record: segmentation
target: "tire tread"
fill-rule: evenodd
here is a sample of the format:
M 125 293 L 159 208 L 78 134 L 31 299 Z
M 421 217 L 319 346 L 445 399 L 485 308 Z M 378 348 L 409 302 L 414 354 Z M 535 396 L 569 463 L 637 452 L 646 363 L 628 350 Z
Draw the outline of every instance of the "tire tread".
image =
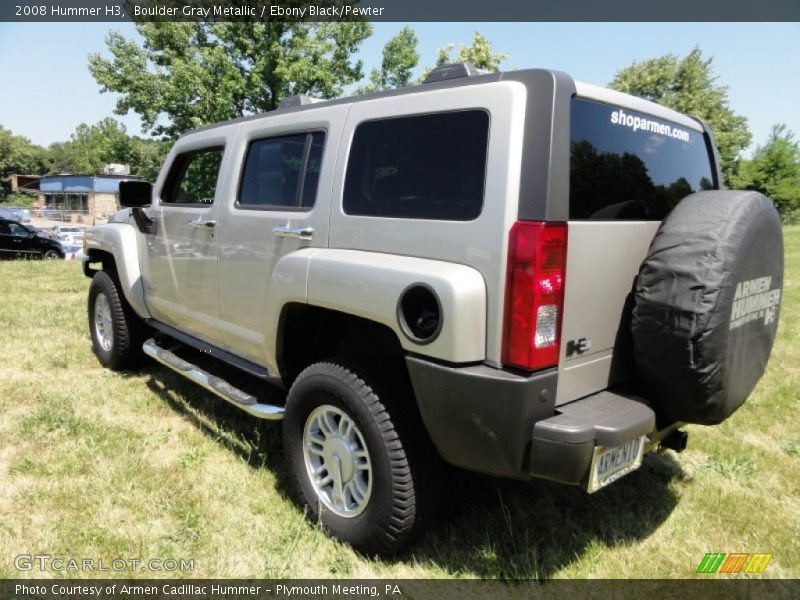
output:
M 118 281 L 114 273 L 110 274 L 104 271 L 100 271 L 93 276 L 90 286 L 88 305 L 89 324 L 95 353 L 104 365 L 113 370 L 125 370 L 138 366 L 143 362 L 144 356 L 142 345 L 149 333 L 149 329 L 146 325 L 134 312 L 120 291 Z M 101 292 L 105 294 L 108 299 L 112 315 L 114 334 L 114 342 L 109 356 L 105 357 L 98 351 L 94 338 L 93 306 L 96 295 Z
M 416 411 L 409 385 L 403 376 L 403 371 L 377 367 L 371 364 L 332 360 L 313 364 L 306 368 L 298 377 L 294 385 L 314 376 L 333 377 L 345 384 L 368 409 L 379 431 L 388 455 L 388 461 L 391 472 L 391 511 L 386 520 L 374 526 L 369 540 L 350 541 L 359 550 L 368 554 L 388 555 L 398 552 L 416 538 L 429 522 L 438 505 L 440 477 L 440 460 Z M 293 473 L 292 482 L 302 501 L 308 505 L 308 499 L 303 498 L 298 473 Z M 359 377 L 358 372 L 369 375 L 365 378 Z M 290 410 L 291 392 L 286 411 Z

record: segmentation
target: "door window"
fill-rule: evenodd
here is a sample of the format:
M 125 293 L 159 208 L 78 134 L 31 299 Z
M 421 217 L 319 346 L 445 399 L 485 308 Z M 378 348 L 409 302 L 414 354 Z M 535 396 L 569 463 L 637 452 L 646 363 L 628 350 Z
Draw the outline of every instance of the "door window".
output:
M 254 140 L 249 144 L 242 177 L 237 205 L 241 208 L 307 209 L 313 207 L 316 198 L 325 133 L 321 132 L 313 132 Z
M 18 223 L 10 222 L 8 224 L 9 234 L 20 237 L 28 237 L 31 231 Z
M 209 205 L 213 203 L 223 154 L 223 148 L 217 147 L 179 154 L 174 161 L 165 185 L 165 191 L 162 195 L 162 202 L 173 204 Z

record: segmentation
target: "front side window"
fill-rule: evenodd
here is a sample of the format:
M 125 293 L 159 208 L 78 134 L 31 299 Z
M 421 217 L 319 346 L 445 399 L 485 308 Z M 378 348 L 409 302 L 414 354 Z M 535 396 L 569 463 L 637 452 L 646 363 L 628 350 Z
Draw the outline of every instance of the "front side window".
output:
M 456 112 L 427 114 L 364 122 L 355 129 L 344 185 L 343 209 L 349 215 L 465 221 L 474 219 L 481 213 L 483 203 L 490 115 L 485 110 L 465 110 Z
M 14 222 L 9 222 L 8 224 L 9 234 L 20 237 L 27 237 L 30 235 L 31 231 L 22 225 Z
M 321 132 L 288 135 L 252 141 L 248 148 L 239 192 L 238 205 L 243 208 L 312 208 L 316 199 L 325 134 Z
M 213 203 L 223 154 L 223 148 L 216 147 L 186 153 L 178 155 L 173 163 L 165 185 L 165 192 L 162 196 L 163 203 L 209 205 Z
M 692 193 L 714 188 L 714 179 L 708 146 L 702 133 L 653 116 L 594 101 L 576 98 L 572 100 L 570 178 L 570 218 L 596 220 L 662 220 L 680 200 Z

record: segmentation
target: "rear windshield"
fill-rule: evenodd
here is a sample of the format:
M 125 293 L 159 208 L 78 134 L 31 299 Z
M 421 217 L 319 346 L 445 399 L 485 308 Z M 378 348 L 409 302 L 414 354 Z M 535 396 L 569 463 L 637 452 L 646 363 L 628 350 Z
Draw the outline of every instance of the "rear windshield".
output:
M 707 145 L 703 134 L 668 121 L 607 104 L 576 98 L 571 102 L 570 219 L 621 220 L 662 220 L 680 200 L 693 192 L 714 188 L 714 179 Z

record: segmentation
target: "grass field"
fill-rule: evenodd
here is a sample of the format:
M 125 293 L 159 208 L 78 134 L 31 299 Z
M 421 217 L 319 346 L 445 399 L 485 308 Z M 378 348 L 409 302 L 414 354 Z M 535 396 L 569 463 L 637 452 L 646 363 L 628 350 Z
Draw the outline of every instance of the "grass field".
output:
M 1 262 L 0 271 L 0 578 L 49 575 L 15 570 L 14 557 L 20 554 L 48 554 L 55 557 L 101 559 L 107 564 L 117 557 L 194 559 L 194 570 L 176 574 L 187 577 L 511 577 L 569 578 L 580 577 L 690 578 L 706 551 L 773 553 L 764 577 L 800 577 L 800 251 L 800 227 L 785 229 L 786 273 L 779 334 L 768 371 L 747 404 L 719 428 L 691 427 L 688 451 L 648 456 L 641 470 L 593 496 L 559 485 L 504 481 L 464 474 L 456 478 L 441 519 L 413 549 L 390 561 L 371 560 L 328 538 L 285 497 L 279 426 L 255 423 L 214 397 L 156 365 L 125 376 L 101 369 L 91 352 L 84 310 L 88 283 L 74 262 Z M 121 572 L 117 575 L 157 576 L 165 573 Z M 72 571 L 51 576 L 82 576 Z

